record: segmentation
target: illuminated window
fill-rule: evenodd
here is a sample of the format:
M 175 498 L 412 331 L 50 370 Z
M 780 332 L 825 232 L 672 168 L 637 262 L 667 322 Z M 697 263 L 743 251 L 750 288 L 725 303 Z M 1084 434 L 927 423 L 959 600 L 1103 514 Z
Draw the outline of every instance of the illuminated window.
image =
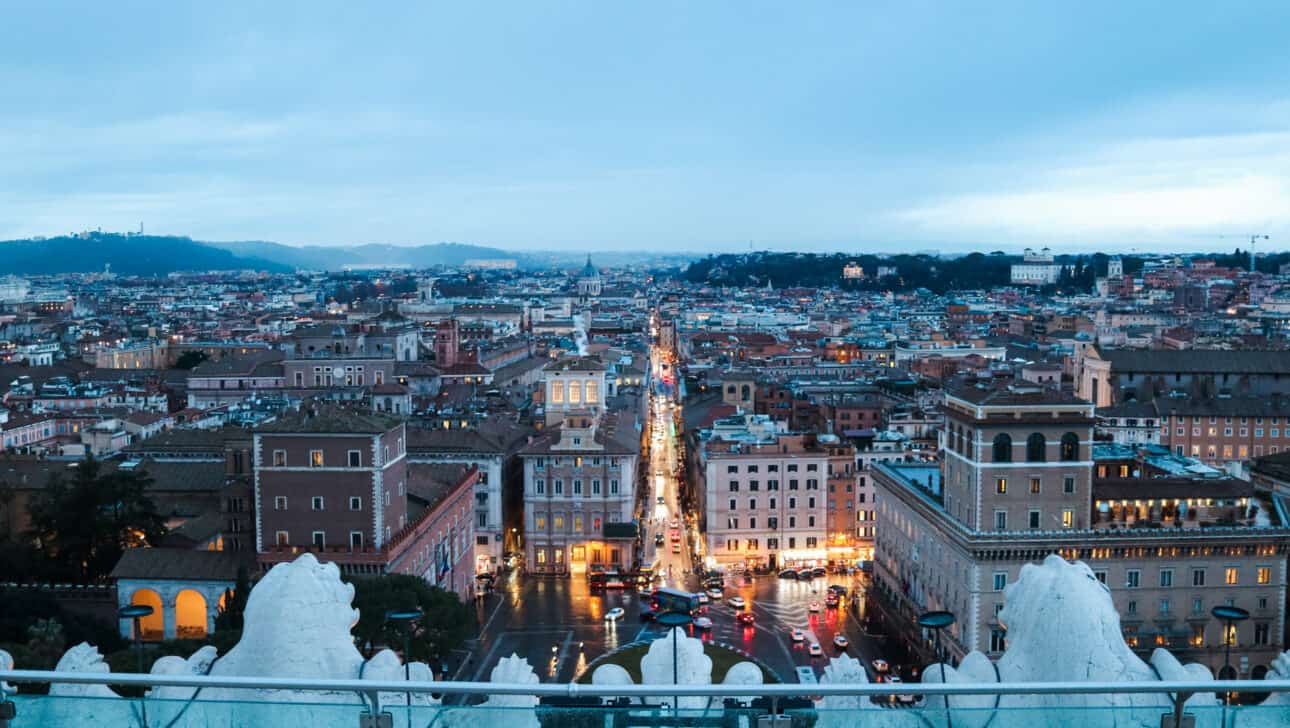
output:
M 580 403 L 582 398 L 581 397 L 582 389 L 579 382 L 574 381 L 569 383 L 568 388 L 568 401 L 571 403 Z
M 273 465 L 276 467 L 283 467 L 287 465 L 286 456 L 286 450 L 273 450 Z
M 546 525 L 546 519 L 544 515 L 535 515 L 535 528 L 540 530 L 545 529 Z
M 323 451 L 319 450 L 310 450 L 310 461 L 311 467 L 324 467 L 324 458 Z
M 560 381 L 555 381 L 552 385 L 552 401 L 555 403 L 563 403 L 565 400 L 565 391 L 564 382 Z
M 1062 510 L 1062 522 L 1063 528 L 1069 528 L 1073 527 L 1073 519 L 1074 511 L 1070 509 Z
M 553 517 L 553 528 L 558 531 L 563 530 L 564 526 L 564 516 L 558 515 Z
M 1227 567 L 1224 571 L 1224 580 L 1226 585 L 1234 585 L 1238 584 L 1239 578 L 1239 569 L 1236 567 Z
M 1005 478 L 996 478 L 996 492 L 999 494 L 1007 494 L 1007 482 Z
M 596 403 L 598 400 L 598 383 L 595 381 L 587 381 L 585 385 L 585 399 L 587 403 Z
M 1266 566 L 1259 566 L 1257 569 L 1257 584 L 1266 584 L 1270 583 L 1270 567 Z

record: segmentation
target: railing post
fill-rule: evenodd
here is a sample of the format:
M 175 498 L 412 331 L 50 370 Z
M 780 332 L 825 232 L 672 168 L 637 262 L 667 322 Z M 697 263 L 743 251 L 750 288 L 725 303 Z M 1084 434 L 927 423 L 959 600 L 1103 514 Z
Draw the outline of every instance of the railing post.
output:
M 367 710 L 360 715 L 359 728 L 393 728 L 393 715 L 388 712 L 382 712 L 380 702 L 379 691 L 374 690 L 364 694 L 368 702 Z
M 1173 703 L 1173 714 L 1164 714 L 1161 718 L 1161 728 L 1195 728 L 1195 716 L 1190 714 L 1184 714 L 1185 702 L 1192 697 L 1192 693 L 1180 693 L 1170 695 Z

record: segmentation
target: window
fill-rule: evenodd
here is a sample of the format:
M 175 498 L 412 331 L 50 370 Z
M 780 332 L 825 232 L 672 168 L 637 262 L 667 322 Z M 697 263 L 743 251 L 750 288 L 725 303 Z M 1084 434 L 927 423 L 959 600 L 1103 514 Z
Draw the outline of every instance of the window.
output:
M 1257 584 L 1270 584 L 1270 567 L 1266 566 L 1259 566 L 1256 568 L 1257 580 Z
M 994 511 L 995 519 L 995 530 L 1007 530 L 1007 512 L 1002 510 Z
M 759 480 L 749 480 L 748 487 L 749 491 L 759 491 Z
M 1224 572 L 1225 582 L 1226 585 L 1237 585 L 1239 581 L 1239 569 L 1236 567 L 1227 567 Z
M 602 490 L 602 485 L 600 479 L 592 479 L 592 495 L 600 495 Z
M 1030 478 L 1030 494 L 1039 494 L 1041 491 L 1041 478 Z
M 738 465 L 727 465 L 727 474 L 734 474 L 738 473 Z
M 993 590 L 997 592 L 1004 590 L 1007 584 L 1007 572 L 995 572 L 992 577 L 993 586 Z
M 287 454 L 285 449 L 277 449 L 273 451 L 273 466 L 278 467 L 285 467 L 287 464 Z
M 359 531 L 352 531 L 349 533 L 350 545 L 351 549 L 361 549 L 363 546 L 363 532 Z
M 552 520 L 553 528 L 556 531 L 563 531 L 564 527 L 564 519 L 563 515 L 555 515 Z
M 610 479 L 610 489 L 609 491 L 611 495 L 617 495 L 619 492 L 619 481 L 616 479 Z
M 284 546 L 289 545 L 289 533 L 284 530 L 275 531 L 275 543 L 280 546 Z
M 994 437 L 992 458 L 994 462 L 1012 462 L 1012 441 L 1010 436 L 1004 432 Z
M 1071 509 L 1064 509 L 1062 512 L 1062 524 L 1063 528 L 1073 528 L 1073 521 L 1074 511 Z
M 552 385 L 552 401 L 555 403 L 563 403 L 565 398 L 565 391 L 564 382 L 560 381 L 555 381 Z
M 1006 631 L 1002 629 L 992 629 L 990 635 L 990 652 L 1004 652 L 1006 649 Z
M 314 496 L 311 500 L 311 506 L 312 510 L 317 511 L 321 511 L 325 510 L 324 505 L 324 498 L 319 496 Z
M 1132 600 L 1127 603 L 1127 613 L 1132 615 L 1137 613 L 1137 604 L 1136 600 Z
M 1267 608 L 1268 602 L 1266 597 L 1259 597 L 1257 603 L 1258 609 L 1262 610 Z
M 553 482 L 553 491 L 554 495 L 563 495 L 563 483 L 562 479 L 555 479 Z
M 996 478 L 996 494 L 1007 494 L 1007 482 L 1006 478 Z
M 737 503 L 736 499 L 729 499 L 729 509 L 733 511 L 737 509 Z
M 1026 458 L 1028 462 L 1042 462 L 1046 461 L 1046 437 L 1041 433 L 1033 433 L 1027 438 L 1026 451 Z
M 1063 485 L 1064 493 L 1069 494 L 1073 494 L 1075 491 L 1075 477 L 1071 475 L 1065 475 L 1063 481 Z
M 313 546 L 320 548 L 325 548 L 325 531 L 312 531 L 311 537 Z
M 1159 612 L 1160 616 L 1167 616 L 1170 612 L 1170 599 L 1161 599 L 1159 603 Z
M 767 484 L 767 490 L 779 490 L 779 481 L 776 479 L 768 479 Z
M 581 479 L 574 479 L 572 482 L 572 491 L 573 495 L 581 495 L 583 491 L 583 485 Z
M 1265 645 L 1269 644 L 1269 623 L 1256 623 L 1254 630 L 1254 644 L 1259 645 Z
M 598 400 L 598 382 L 589 379 L 585 384 L 585 401 L 588 403 L 596 403 Z
M 789 479 L 789 490 L 799 490 L 799 481 L 796 479 Z
M 1079 437 L 1074 433 L 1068 432 L 1062 435 L 1060 443 L 1060 459 L 1063 461 L 1075 461 L 1079 459 Z
M 731 492 L 739 492 L 739 482 L 736 480 L 730 480 L 728 483 L 728 490 Z
M 1166 588 L 1173 586 L 1173 577 L 1174 573 L 1172 569 L 1162 569 L 1159 573 L 1159 585 Z
M 1138 588 L 1140 585 L 1140 570 L 1134 569 L 1126 570 L 1126 588 Z
M 1204 613 L 1203 602 L 1203 598 L 1193 598 L 1192 610 L 1193 614 L 1199 615 Z
M 349 467 L 361 467 L 362 463 L 361 450 L 348 450 L 348 459 Z
M 349 509 L 352 511 L 362 511 L 362 497 L 349 497 Z
M 536 479 L 535 482 L 535 490 L 536 494 L 541 495 L 545 493 L 545 481 L 542 479 Z
M 1032 509 L 1028 512 L 1029 526 L 1030 529 L 1036 529 L 1040 528 L 1040 523 L 1041 511 Z
M 1205 569 L 1192 569 L 1192 586 L 1205 586 L 1206 579 L 1205 578 Z
M 274 496 L 274 510 L 280 511 L 288 508 L 287 496 Z
M 535 529 L 540 530 L 544 530 L 546 527 L 546 519 L 545 515 L 541 514 L 537 514 L 535 517 Z
M 322 450 L 310 450 L 310 467 L 324 467 L 324 456 Z
M 1103 584 L 1107 584 L 1107 572 L 1104 570 L 1094 570 L 1094 575 L 1097 580 Z

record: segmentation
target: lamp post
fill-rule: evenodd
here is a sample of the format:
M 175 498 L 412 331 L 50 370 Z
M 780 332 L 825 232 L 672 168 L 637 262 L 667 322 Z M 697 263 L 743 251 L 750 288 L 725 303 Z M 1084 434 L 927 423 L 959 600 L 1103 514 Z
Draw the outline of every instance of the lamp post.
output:
M 693 617 L 684 613 L 672 611 L 668 611 L 656 617 L 655 621 L 672 629 L 673 653 L 673 669 L 674 685 L 679 684 L 678 647 L 678 641 L 679 627 L 690 625 Z M 679 696 L 674 695 L 673 711 L 676 716 L 679 712 Z
M 952 625 L 955 621 L 953 613 L 946 611 L 929 611 L 919 616 L 917 622 L 922 628 L 932 630 L 934 636 L 936 657 L 940 662 L 942 683 L 944 683 L 944 660 L 940 648 L 940 634 L 942 630 Z M 947 728 L 953 728 L 947 695 L 946 700 L 946 712 Z
M 1224 605 L 1212 607 L 1211 614 L 1224 622 L 1224 638 L 1225 650 L 1224 665 L 1221 672 L 1225 673 L 1231 669 L 1230 660 L 1230 651 L 1232 639 L 1234 635 L 1233 626 L 1237 623 L 1248 619 L 1249 615 L 1248 611 L 1239 607 Z M 1224 711 L 1224 724 L 1226 706 L 1230 704 L 1230 692 L 1224 691 L 1223 697 Z M 1226 679 L 1233 679 L 1231 676 Z
M 385 620 L 390 623 L 402 624 L 403 632 L 403 659 L 405 671 L 405 681 L 410 681 L 410 635 L 413 621 L 422 617 L 422 612 L 417 609 L 392 609 L 385 612 Z M 411 709 L 410 692 L 405 695 L 409 709 Z
M 144 672 L 141 636 L 141 619 L 154 613 L 153 606 L 132 604 L 119 609 L 118 613 L 120 618 L 132 620 L 132 626 L 133 638 L 136 654 L 137 672 L 141 674 Z

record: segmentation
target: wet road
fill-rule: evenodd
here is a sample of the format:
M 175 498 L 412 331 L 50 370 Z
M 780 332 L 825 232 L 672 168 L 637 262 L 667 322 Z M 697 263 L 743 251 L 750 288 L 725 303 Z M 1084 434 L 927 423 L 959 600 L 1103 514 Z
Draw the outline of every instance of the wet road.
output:
M 499 584 L 498 593 L 486 599 L 479 609 L 486 626 L 469 663 L 456 672 L 459 679 L 484 680 L 500 659 L 514 653 L 529 660 L 542 682 L 567 682 L 575 679 L 594 658 L 630 643 L 664 636 L 663 627 L 638 619 L 642 600 L 635 592 L 614 590 L 592 593 L 583 578 L 540 578 L 513 576 Z M 764 576 L 753 579 L 729 578 L 723 601 L 709 605 L 707 613 L 715 625 L 709 633 L 689 628 L 692 635 L 736 647 L 757 657 L 786 681 L 795 681 L 795 667 L 810 665 L 820 674 L 828 658 L 841 652 L 831 645 L 834 635 L 841 633 L 852 642 L 847 653 L 867 663 L 883 654 L 883 640 L 864 634 L 848 599 L 840 609 L 823 608 L 824 592 L 828 583 L 844 583 L 854 596 L 861 586 L 858 577 L 832 576 L 805 582 Z M 735 594 L 747 600 L 757 622 L 752 628 L 735 624 L 735 611 L 726 601 Z M 809 657 L 806 645 L 813 639 L 824 647 L 824 657 Z M 807 632 L 807 642 L 792 643 L 789 631 L 795 626 Z M 618 606 L 626 612 L 621 620 L 607 621 L 604 614 Z M 820 601 L 820 613 L 809 612 L 810 601 Z

